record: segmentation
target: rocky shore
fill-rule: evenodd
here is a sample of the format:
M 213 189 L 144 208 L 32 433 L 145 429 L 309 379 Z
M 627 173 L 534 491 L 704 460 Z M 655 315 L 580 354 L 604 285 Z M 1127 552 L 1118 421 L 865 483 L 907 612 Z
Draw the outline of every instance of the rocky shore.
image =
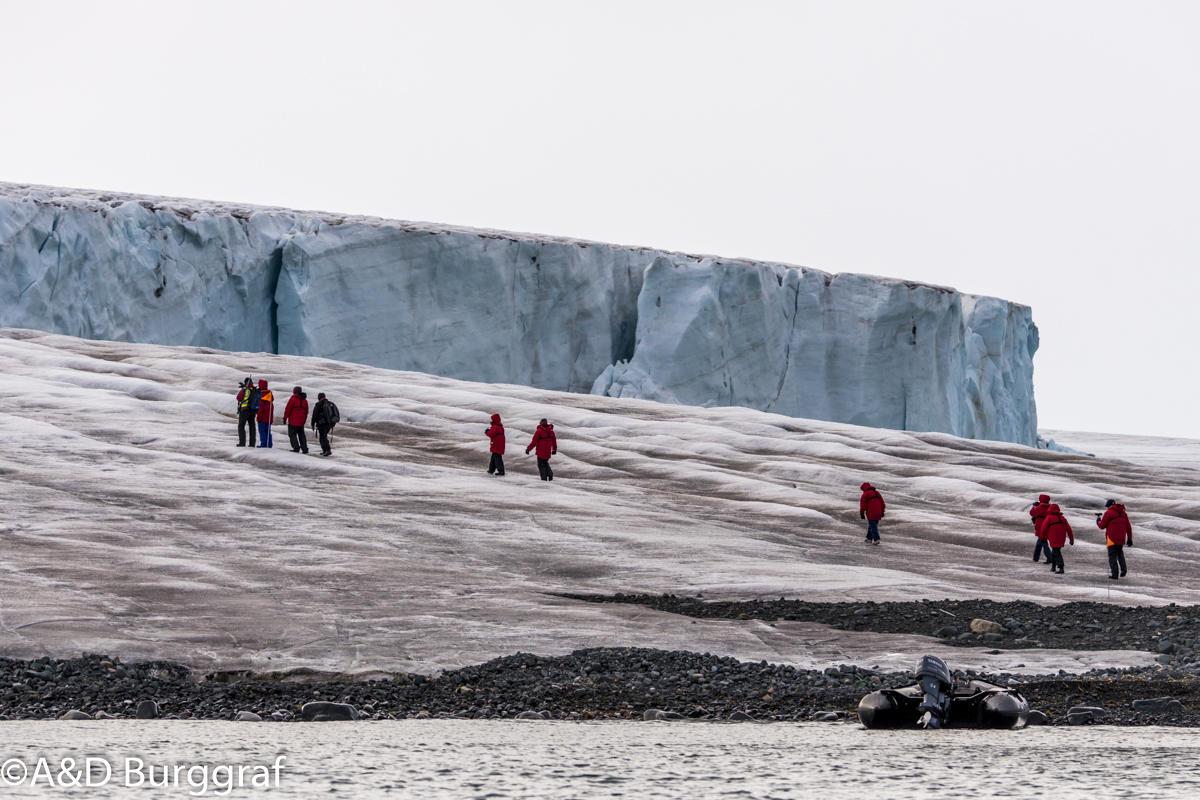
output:
M 195 675 L 181 665 L 164 662 L 125 663 L 97 654 L 68 660 L 0 661 L 0 716 L 1 720 L 140 718 L 291 721 L 339 713 L 340 708 L 305 706 L 316 702 L 352 705 L 348 718 L 379 720 L 438 717 L 468 718 L 647 719 L 660 710 L 677 719 L 783 721 L 852 719 L 860 697 L 876 688 L 902 686 L 914 682 L 911 672 L 887 673 L 849 664 L 818 671 L 699 653 L 632 648 L 583 649 L 564 656 L 546 657 L 520 653 L 433 676 L 396 673 L 382 679 L 300 681 L 298 674 L 261 676 Z M 1051 724 L 1070 724 L 1069 710 L 1080 705 L 1102 709 L 1091 717 L 1106 724 L 1200 726 L 1200 678 L 1190 671 L 1156 666 L 1142 669 L 1093 671 L 1083 675 L 1018 676 L 1005 673 L 976 676 L 1019 689 Z M 1177 702 L 1134 711 L 1133 702 L 1173 697 Z
M 1047 607 L 1030 602 L 995 602 L 987 600 L 930 600 L 880 603 L 826 603 L 782 599 L 775 601 L 714 601 L 671 595 L 616 595 L 563 594 L 558 596 L 586 602 L 634 604 L 695 618 L 776 621 L 785 620 L 823 623 L 839 630 L 933 636 L 958 646 L 1013 649 L 1046 648 L 1081 650 L 1141 650 L 1158 654 L 1159 663 L 1200 670 L 1200 608 L 1193 606 L 1128 607 L 1094 602 L 1072 602 Z

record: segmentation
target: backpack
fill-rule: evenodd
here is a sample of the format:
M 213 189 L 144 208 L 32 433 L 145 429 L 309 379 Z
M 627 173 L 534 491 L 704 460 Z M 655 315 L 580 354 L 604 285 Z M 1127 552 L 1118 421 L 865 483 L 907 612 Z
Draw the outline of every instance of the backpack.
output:
M 318 407 L 323 416 L 323 420 L 319 422 L 316 418 L 317 410 L 314 410 L 314 425 L 328 424 L 331 429 L 340 421 L 340 415 L 337 406 L 331 401 L 326 399 L 319 402 Z
M 250 410 L 255 411 L 259 410 L 260 400 L 259 390 L 256 387 L 248 386 L 243 391 L 242 399 L 239 404 L 240 410 Z

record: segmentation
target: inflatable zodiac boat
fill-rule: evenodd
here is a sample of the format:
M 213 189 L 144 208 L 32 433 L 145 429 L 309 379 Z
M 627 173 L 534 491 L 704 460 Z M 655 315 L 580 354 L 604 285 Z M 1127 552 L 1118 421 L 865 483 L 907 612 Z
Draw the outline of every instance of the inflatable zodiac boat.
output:
M 924 656 L 918 664 L 916 671 L 918 682 L 912 686 L 876 691 L 862 698 L 858 708 L 859 719 L 865 727 L 874 729 L 921 728 L 934 729 L 948 727 L 1011 729 L 1023 727 L 1026 723 L 1029 709 L 1028 701 L 1015 690 L 978 680 L 956 681 L 943 660 L 934 656 Z

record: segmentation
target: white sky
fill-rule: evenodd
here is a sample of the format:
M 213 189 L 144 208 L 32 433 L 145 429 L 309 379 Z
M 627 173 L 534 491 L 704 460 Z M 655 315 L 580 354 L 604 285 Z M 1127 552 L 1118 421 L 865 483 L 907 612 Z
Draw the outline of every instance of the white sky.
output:
M 1043 338 L 1034 379 L 1042 427 L 1200 437 L 1200 371 L 1194 363 L 1200 236 L 1200 3 L 729 2 L 383 3 L 34 3 L 0 2 L 4 80 L 0 82 L 0 180 L 259 203 L 536 232 L 723 255 L 775 259 L 831 271 L 857 271 L 942 284 L 1031 304 Z

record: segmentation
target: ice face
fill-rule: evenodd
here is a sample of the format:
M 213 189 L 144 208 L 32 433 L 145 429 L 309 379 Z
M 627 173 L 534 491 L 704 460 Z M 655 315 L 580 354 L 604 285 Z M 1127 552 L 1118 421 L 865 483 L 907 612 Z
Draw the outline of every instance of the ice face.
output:
M 994 298 L 964 296 L 952 290 L 858 275 L 833 275 L 781 265 L 733 263 L 708 259 L 697 262 L 661 257 L 648 268 L 639 301 L 636 349 L 632 360 L 608 368 L 596 381 L 592 393 L 704 406 L 742 406 L 794 416 L 900 430 L 949 432 L 964 437 L 1035 444 L 1036 416 L 1032 387 L 1032 359 L 1038 340 L 1030 309 Z
M 321 359 L 93 341 L 26 331 L 0 330 L 0 424 L 4 567 L 0 572 L 0 652 L 15 657 L 105 652 L 124 659 L 171 658 L 199 667 L 437 670 L 520 651 L 560 655 L 581 647 L 646 646 L 819 666 L 849 661 L 905 668 L 927 651 L 966 666 L 1069 668 L 1153 662 L 1150 652 L 966 651 L 925 637 L 839 632 L 805 623 L 692 619 L 634 607 L 565 601 L 554 593 L 666 592 L 717 599 L 907 600 L 928 597 L 1101 601 L 1131 605 L 1200 600 L 1196 442 L 1133 440 L 1122 462 L 1102 457 L 1122 436 L 1088 443 L 1096 459 L 1008 444 L 797 419 L 741 408 L 701 408 L 468 382 Z M 236 448 L 235 389 L 246 376 L 269 379 L 279 408 L 293 385 L 328 394 L 341 410 L 330 459 L 292 453 L 278 424 L 274 450 Z M 1061 581 L 1031 562 L 1030 502 L 1044 491 L 1061 503 L 1078 537 Z M 1090 521 L 1109 496 L 1126 503 L 1138 537 L 1128 580 L 1108 581 L 1103 534 Z M 554 424 L 559 446 L 553 483 L 542 483 L 525 448 L 542 417 Z M 857 499 L 868 480 L 888 501 L 879 547 L 864 548 Z M 487 427 L 493 413 L 501 414 L 507 433 L 506 477 L 489 477 Z M 1147 467 L 1131 457 L 1162 450 L 1179 463 Z
M 338 215 L 0 183 L 0 324 L 91 338 L 316 356 L 469 380 L 709 406 L 735 405 L 797 416 L 903 430 L 932 431 L 1033 445 L 1037 438 L 1031 367 L 1038 336 L 1029 309 L 997 299 L 966 296 L 950 289 L 862 275 L 831 275 L 811 269 L 743 260 L 719 260 L 577 240 Z

